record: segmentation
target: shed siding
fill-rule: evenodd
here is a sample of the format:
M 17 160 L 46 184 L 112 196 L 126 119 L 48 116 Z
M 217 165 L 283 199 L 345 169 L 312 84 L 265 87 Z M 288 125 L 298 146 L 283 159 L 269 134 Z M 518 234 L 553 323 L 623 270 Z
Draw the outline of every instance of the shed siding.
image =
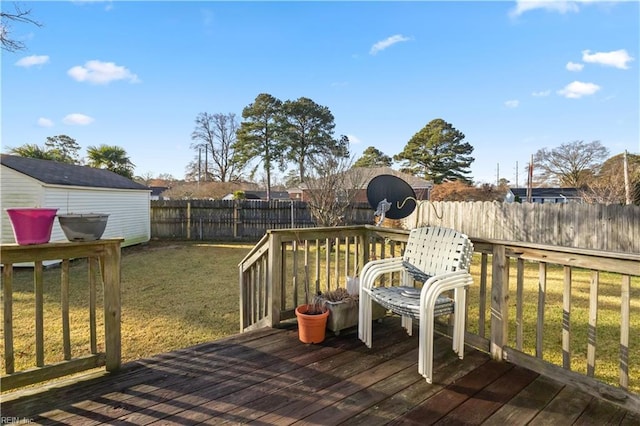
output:
M 47 185 L 42 182 L 5 166 L 0 166 L 1 214 L 0 238 L 2 243 L 15 243 L 12 227 L 5 209 L 9 207 L 36 207 L 59 208 L 58 213 L 108 213 L 109 217 L 103 238 L 124 238 L 123 246 L 149 241 L 150 237 L 150 191 L 109 188 L 82 187 L 61 185 Z M 51 241 L 67 241 L 57 219 L 52 230 Z
M 2 195 L 0 203 L 1 213 L 0 240 L 3 243 L 14 243 L 15 241 L 11 224 L 5 209 L 16 207 L 52 207 L 44 203 L 44 191 L 40 182 L 30 177 L 3 166 L 0 169 L 0 192 Z
M 70 213 L 107 213 L 109 216 L 103 238 L 125 238 L 123 246 L 144 242 L 150 240 L 150 206 L 149 191 L 115 189 L 111 188 L 97 188 L 50 186 L 45 185 L 45 199 L 48 206 L 59 207 L 59 214 Z M 51 241 L 66 240 L 64 234 L 57 221 L 53 227 Z

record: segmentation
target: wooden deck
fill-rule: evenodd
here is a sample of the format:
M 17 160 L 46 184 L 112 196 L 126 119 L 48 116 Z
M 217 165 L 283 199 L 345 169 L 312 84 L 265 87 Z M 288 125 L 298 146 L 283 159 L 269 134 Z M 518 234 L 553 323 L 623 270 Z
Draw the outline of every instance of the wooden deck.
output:
M 640 415 L 625 411 L 608 402 L 594 398 L 548 378 L 504 362 L 491 361 L 486 354 L 468 348 L 463 361 L 455 357 L 448 338 L 437 337 L 435 343 L 434 384 L 428 384 L 417 372 L 417 339 L 404 334 L 397 318 L 386 318 L 383 323 L 374 325 L 373 349 L 368 349 L 357 339 L 355 331 L 330 336 L 320 345 L 306 345 L 298 342 L 296 329 L 264 329 L 126 364 L 118 373 L 97 373 L 79 380 L 61 382 L 45 390 L 2 395 L 2 420 L 38 424 L 109 425 L 230 424 L 282 425 L 295 424 L 319 425 L 448 424 L 487 424 L 508 425 L 531 424 L 567 425 L 572 424 L 640 424 Z

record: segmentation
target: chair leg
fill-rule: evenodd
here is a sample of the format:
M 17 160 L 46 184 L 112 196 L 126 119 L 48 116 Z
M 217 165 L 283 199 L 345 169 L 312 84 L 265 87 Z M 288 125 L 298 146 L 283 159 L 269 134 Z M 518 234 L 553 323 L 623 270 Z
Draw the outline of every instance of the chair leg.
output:
M 358 335 L 360 340 L 364 342 L 367 347 L 371 348 L 372 344 L 372 301 L 370 295 L 365 291 L 361 291 L 360 296 L 359 307 Z
M 458 353 L 458 340 L 459 342 L 458 335 L 459 330 L 458 327 L 458 320 L 457 311 L 455 308 L 455 304 L 454 306 L 454 311 L 450 316 L 450 317 L 453 321 L 452 342 L 452 350 L 456 353 Z
M 457 338 L 457 348 L 456 352 L 461 360 L 463 359 L 464 353 L 465 320 L 466 302 L 466 292 L 465 288 L 459 288 L 455 290 L 457 294 L 455 296 L 456 301 L 455 304 L 455 328 L 457 329 L 457 333 L 455 333 Z
M 433 346 L 434 324 L 434 315 L 421 315 L 420 321 L 419 340 L 419 348 L 418 371 L 425 378 L 428 383 L 432 384 L 433 364 Z
M 407 316 L 402 316 L 401 319 L 401 324 L 402 326 L 406 331 L 409 336 L 412 336 L 413 326 L 412 322 L 412 318 Z

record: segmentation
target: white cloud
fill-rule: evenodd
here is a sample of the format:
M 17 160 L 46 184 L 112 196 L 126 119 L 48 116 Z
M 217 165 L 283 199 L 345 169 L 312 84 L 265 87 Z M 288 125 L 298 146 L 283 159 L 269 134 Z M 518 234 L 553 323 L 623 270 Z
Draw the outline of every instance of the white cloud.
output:
M 132 83 L 137 83 L 140 81 L 137 76 L 125 67 L 117 65 L 112 62 L 104 62 L 97 60 L 92 60 L 87 62 L 86 62 L 84 66 L 75 66 L 68 70 L 67 74 L 77 81 L 82 82 L 87 82 L 95 84 L 107 84 L 113 81 L 120 80 L 127 80 Z
M 51 119 L 43 117 L 39 117 L 37 121 L 37 125 L 40 127 L 53 127 L 54 125 L 53 121 Z
M 91 117 L 83 114 L 77 113 L 69 114 L 63 118 L 63 123 L 69 125 L 86 125 L 90 124 L 95 120 Z
M 515 8 L 510 11 L 509 13 L 511 17 L 517 17 L 529 11 L 539 9 L 543 9 L 548 11 L 557 12 L 564 14 L 568 12 L 578 12 L 579 10 L 578 2 L 574 1 L 570 1 L 542 0 L 538 1 L 532 0 L 517 0 Z
M 550 95 L 551 94 L 551 90 L 543 90 L 545 91 L 532 92 L 532 96 L 537 97 L 545 97 Z
M 398 34 L 388 37 L 387 39 L 377 42 L 371 47 L 370 52 L 371 55 L 375 55 L 379 52 L 397 43 L 401 42 L 405 42 L 411 40 L 411 38 Z
M 580 71 L 584 68 L 584 64 L 579 63 L 575 63 L 570 61 L 566 65 L 566 69 L 570 71 Z
M 601 87 L 593 83 L 587 83 L 578 81 L 574 81 L 566 86 L 561 91 L 560 89 L 557 93 L 567 98 L 571 98 L 575 99 L 580 98 L 584 96 L 592 95 L 598 91 L 599 91 Z
M 14 65 L 27 68 L 32 66 L 45 64 L 49 62 L 49 56 L 45 55 L 34 55 L 25 57 L 17 61 Z
M 591 54 L 589 50 L 585 50 L 582 52 L 583 56 L 582 58 L 584 62 L 602 64 L 600 65 L 610 66 L 622 69 L 629 69 L 628 63 L 635 59 L 629 55 L 626 50 L 622 49 L 621 50 L 606 52 L 598 52 Z
M 601 4 L 603 3 L 609 5 L 615 3 L 630 0 L 609 0 L 605 2 L 601 0 L 516 0 L 516 6 L 509 11 L 509 15 L 514 18 L 532 10 L 541 9 L 551 12 L 555 12 L 563 14 L 571 12 L 578 13 L 580 9 L 586 5 L 597 4 Z
M 508 108 L 517 108 L 519 105 L 519 100 L 508 100 L 504 102 L 504 105 Z

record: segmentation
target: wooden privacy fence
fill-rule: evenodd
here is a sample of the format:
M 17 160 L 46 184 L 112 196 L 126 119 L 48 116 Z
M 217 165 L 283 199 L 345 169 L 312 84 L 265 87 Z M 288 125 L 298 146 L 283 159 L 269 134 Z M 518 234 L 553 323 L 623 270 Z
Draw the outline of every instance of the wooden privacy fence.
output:
M 420 202 L 419 206 L 405 222 L 408 228 L 414 228 L 417 224 L 450 227 L 475 238 L 494 239 L 610 251 L 634 253 L 640 253 L 640 206 L 635 206 L 570 203 L 557 204 L 484 202 Z
M 421 224 L 454 228 L 474 238 L 484 238 L 621 252 L 640 253 L 640 206 L 605 205 L 572 203 L 556 204 L 486 202 L 435 202 L 421 201 L 415 211 L 404 222 L 404 227 L 409 229 Z M 242 240 L 257 241 L 270 229 L 306 228 L 315 226 L 305 202 L 294 201 L 228 200 L 162 200 L 151 202 L 151 237 L 156 238 L 200 240 Z M 366 203 L 355 203 L 345 219 L 345 225 L 364 225 L 373 223 L 373 209 Z
M 155 200 L 151 202 L 151 238 L 199 240 L 243 240 L 258 241 L 269 229 L 304 228 L 315 226 L 306 202 L 291 200 L 275 200 L 271 201 L 251 200 Z M 355 203 L 349 210 L 345 223 L 352 224 L 369 224 L 373 222 L 373 211 L 367 203 Z

